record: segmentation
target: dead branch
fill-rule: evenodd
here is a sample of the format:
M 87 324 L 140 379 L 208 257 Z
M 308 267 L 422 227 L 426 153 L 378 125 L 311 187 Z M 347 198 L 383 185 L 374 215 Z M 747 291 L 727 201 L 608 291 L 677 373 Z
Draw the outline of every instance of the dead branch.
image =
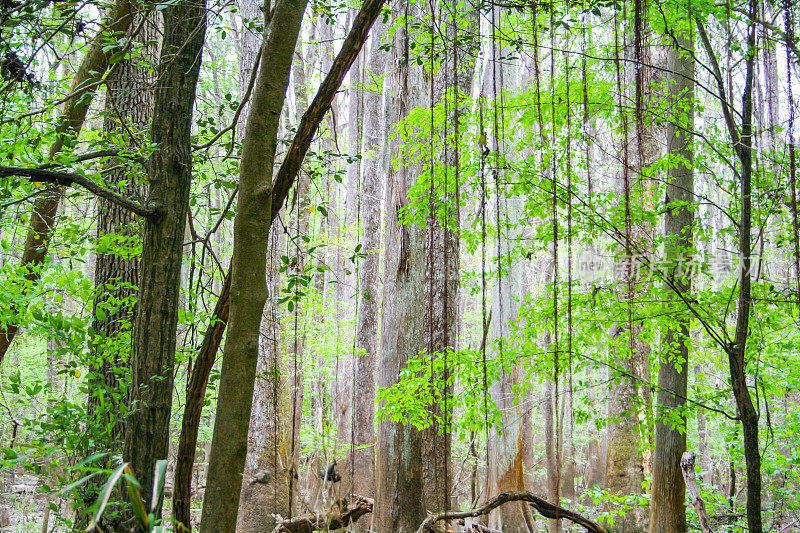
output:
M 548 502 L 527 491 L 511 491 L 502 493 L 488 501 L 485 505 L 468 511 L 448 511 L 429 516 L 419 527 L 416 533 L 423 533 L 431 530 L 434 523 L 443 520 L 452 520 L 485 515 L 500 506 L 510 502 L 521 501 L 527 502 L 545 518 L 554 519 L 567 519 L 583 527 L 590 533 L 609 533 L 606 529 L 600 525 L 581 515 Z
M 683 455 L 681 459 L 681 467 L 687 490 L 691 497 L 692 503 L 697 513 L 700 523 L 701 530 L 705 533 L 712 533 L 709 516 L 705 507 L 704 500 L 701 498 L 695 476 L 695 453 L 687 451 Z
M 358 520 L 363 516 L 372 512 L 374 503 L 374 499 L 354 496 L 355 502 L 351 507 L 345 499 L 338 500 L 328 514 L 314 513 L 307 513 L 296 517 L 279 520 L 273 533 L 303 533 L 315 531 L 326 531 L 344 528 Z

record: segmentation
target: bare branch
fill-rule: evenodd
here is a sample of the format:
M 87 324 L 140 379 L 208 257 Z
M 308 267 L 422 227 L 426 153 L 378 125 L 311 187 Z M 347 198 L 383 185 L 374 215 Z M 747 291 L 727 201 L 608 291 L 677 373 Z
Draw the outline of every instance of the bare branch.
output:
M 567 519 L 583 527 L 590 533 L 609 533 L 604 527 L 579 514 L 548 502 L 527 491 L 512 491 L 502 493 L 491 499 L 483 506 L 467 511 L 448 511 L 432 515 L 425 519 L 415 533 L 424 533 L 431 530 L 436 522 L 444 520 L 454 520 L 485 515 L 506 503 L 518 501 L 528 502 L 536 511 L 546 518 L 555 519 Z
M 142 217 L 149 218 L 155 215 L 155 211 L 147 208 L 140 204 L 102 187 L 85 177 L 77 173 L 56 171 L 44 169 L 29 169 L 25 168 L 0 166 L 0 176 L 19 176 L 28 178 L 30 181 L 52 183 L 63 186 L 78 185 L 99 197 L 105 199 Z
M 257 77 L 262 51 L 261 47 L 255 58 L 253 68 L 247 89 L 239 105 L 236 110 L 231 122 L 231 124 L 221 130 L 208 141 L 206 143 L 199 145 L 193 145 L 192 148 L 196 150 L 202 150 L 210 147 L 223 135 L 229 131 L 234 130 L 245 105 L 250 97 Z

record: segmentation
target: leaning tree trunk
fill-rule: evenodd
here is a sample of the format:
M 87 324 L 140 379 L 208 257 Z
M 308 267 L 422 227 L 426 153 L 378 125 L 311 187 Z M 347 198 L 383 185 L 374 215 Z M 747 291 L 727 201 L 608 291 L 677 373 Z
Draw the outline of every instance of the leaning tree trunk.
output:
M 58 135 L 48 152 L 51 160 L 61 151 L 65 142 L 79 135 L 98 83 L 110 68 L 108 61 L 111 56 L 119 50 L 118 46 L 109 44 L 109 38 L 113 41 L 127 32 L 131 24 L 133 3 L 129 0 L 117 0 L 110 10 L 76 72 L 69 93 L 71 97 L 64 103 L 64 110 L 59 118 Z M 26 295 L 37 283 L 40 278 L 56 219 L 56 214 L 65 190 L 63 186 L 56 186 L 45 195 L 35 201 L 30 216 L 31 220 L 21 262 L 22 266 L 28 269 L 21 292 Z M 19 324 L 11 319 L 0 331 L 0 364 L 19 329 Z
M 277 297 L 281 287 L 280 258 L 283 253 L 283 228 L 270 227 L 267 237 L 266 275 L 268 298 L 262 312 L 253 396 L 248 433 L 248 448 L 244 468 L 236 531 L 251 532 L 268 530 L 274 527 L 270 513 L 264 513 L 263 509 L 272 509 L 286 517 L 289 504 L 282 500 L 288 497 L 288 489 L 282 485 L 288 478 L 273 476 L 267 483 L 248 483 L 259 472 L 275 472 L 280 464 L 289 469 L 291 460 L 288 455 L 289 444 L 286 440 L 286 428 L 290 420 L 286 415 L 286 390 L 281 385 L 282 379 L 277 379 L 281 374 L 282 331 L 281 310 Z M 252 29 L 244 26 L 240 34 L 240 99 L 244 97 L 256 64 L 257 54 L 264 37 Z M 241 16 L 246 19 L 257 20 L 261 15 L 261 2 L 257 0 L 240 1 Z M 242 115 L 249 118 L 252 100 L 244 103 Z M 239 128 L 240 140 L 244 142 L 244 128 Z
M 657 406 L 658 412 L 656 428 L 649 532 L 654 533 L 682 533 L 686 531 L 685 484 L 680 463 L 686 448 L 686 416 L 680 415 L 681 425 L 676 426 L 671 423 L 670 413 L 677 409 L 682 409 L 686 402 L 689 356 L 689 319 L 677 293 L 679 291 L 687 297 L 691 289 L 691 279 L 684 277 L 670 279 L 665 289 L 668 300 L 667 307 L 674 315 L 674 324 L 669 327 L 664 338 L 658 378 Z M 667 127 L 667 145 L 670 154 L 677 157 L 679 162 L 667 171 L 669 178 L 666 195 L 668 208 L 665 214 L 666 259 L 676 273 L 691 259 L 693 214 L 691 207 L 694 193 L 692 136 L 685 133 L 693 131 L 694 103 L 694 55 L 685 51 L 694 49 L 691 31 L 676 33 L 676 43 L 668 51 L 668 65 L 673 79 L 669 82 L 669 89 L 675 112 Z M 678 205 L 669 206 L 672 201 Z
M 269 199 L 268 224 L 272 224 L 295 182 L 303 161 L 320 123 L 324 117 L 348 69 L 359 52 L 368 35 L 369 30 L 380 12 L 385 0 L 366 0 L 353 23 L 352 27 L 335 60 L 308 109 L 303 115 L 292 143 L 271 185 L 265 193 Z M 192 376 L 186 408 L 191 419 L 182 427 L 178 461 L 180 472 L 180 497 L 176 497 L 176 518 L 184 524 L 188 522 L 189 484 L 200 415 L 207 381 L 221 337 L 227 323 L 232 285 L 232 270 L 230 270 L 222 287 L 222 292 L 215 308 L 212 324 L 207 331 L 196 362 L 195 372 Z M 221 464 L 216 467 L 218 477 L 223 478 L 231 455 L 236 452 L 235 460 L 240 461 L 240 477 L 246 451 L 247 423 L 252 396 L 252 389 L 240 391 L 246 398 L 246 407 L 236 406 L 232 408 L 238 417 L 236 428 L 241 432 L 235 436 L 239 441 L 233 446 L 228 445 L 224 448 L 228 456 L 218 460 Z M 248 347 L 246 339 L 252 340 L 258 333 L 248 331 L 246 335 L 239 331 L 238 356 Z M 255 370 L 248 365 L 256 362 L 248 360 L 237 364 L 236 369 L 239 374 L 254 376 Z M 225 514 L 224 505 L 216 504 L 217 508 L 212 511 L 214 515 L 221 516 Z M 233 528 L 236 511 L 228 524 L 220 527 Z M 209 528 L 215 528 L 217 522 L 211 518 Z M 279 89 L 271 88 L 264 93 L 274 93 Z M 227 387 L 237 387 L 234 379 Z M 266 58 L 269 53 L 262 52 Z
M 205 0 L 182 0 L 163 9 L 164 33 L 156 86 L 151 138 L 157 147 L 150 159 L 150 188 L 147 204 L 157 215 L 146 224 L 143 242 L 140 290 L 133 339 L 131 411 L 126 432 L 124 455 L 141 485 L 142 494 L 147 502 L 151 496 L 153 468 L 156 460 L 167 459 L 173 388 L 173 376 L 184 231 L 188 211 L 192 164 L 190 140 L 193 108 L 206 26 Z
M 237 209 L 234 224 L 234 252 L 231 264 L 231 296 L 229 328 L 224 351 L 217 410 L 212 441 L 210 464 L 200 529 L 204 532 L 226 532 L 235 530 L 243 479 L 258 352 L 261 321 L 267 297 L 266 274 L 268 246 L 266 239 L 273 219 L 272 190 L 271 186 L 279 123 L 289 79 L 291 63 L 307 0 L 281 0 L 275 7 L 271 20 L 267 20 L 260 70 L 253 95 L 243 144 Z M 270 481 L 275 487 L 262 510 L 265 519 L 261 526 L 268 530 L 275 526 L 274 514 L 289 515 L 289 469 L 272 468 Z M 278 387 L 281 377 L 272 371 L 265 378 Z M 273 460 L 280 454 L 277 449 L 272 455 Z

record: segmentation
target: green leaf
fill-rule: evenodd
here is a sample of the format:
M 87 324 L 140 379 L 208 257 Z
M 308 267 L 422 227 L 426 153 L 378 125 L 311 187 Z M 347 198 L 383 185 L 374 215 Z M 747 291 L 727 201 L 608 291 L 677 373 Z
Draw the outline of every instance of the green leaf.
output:
M 119 480 L 126 468 L 128 468 L 128 463 L 123 463 L 116 468 L 109 477 L 101 491 L 96 504 L 96 509 L 92 520 L 86 530 L 88 532 L 92 531 L 97 528 L 97 524 L 103 513 L 107 505 L 115 486 Z
M 152 500 L 150 506 L 151 512 L 155 513 L 162 492 L 164 487 L 167 467 L 167 460 L 164 459 L 156 461 L 154 471 L 153 486 L 151 496 Z
M 76 489 L 84 484 L 89 480 L 99 474 L 104 473 L 101 471 L 97 471 L 83 477 L 76 481 L 68 485 L 61 490 L 61 495 L 68 495 L 71 491 Z
M 80 467 L 85 465 L 98 459 L 110 454 L 107 452 L 99 452 L 91 455 L 79 462 L 75 467 Z
M 149 530 L 149 517 L 139 489 L 138 483 L 127 482 L 126 486 L 130 503 L 132 507 L 136 521 L 140 528 L 146 531 Z M 133 478 L 133 474 L 130 468 L 126 468 L 126 479 Z

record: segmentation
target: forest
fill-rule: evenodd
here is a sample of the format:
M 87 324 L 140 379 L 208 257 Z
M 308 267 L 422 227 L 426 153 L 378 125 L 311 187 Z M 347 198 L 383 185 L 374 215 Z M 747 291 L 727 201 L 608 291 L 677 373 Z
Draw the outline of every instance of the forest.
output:
M 800 531 L 800 241 L 795 124 L 800 74 L 799 7 L 786 0 L 0 0 L 0 532 L 393 532 L 787 533 Z

